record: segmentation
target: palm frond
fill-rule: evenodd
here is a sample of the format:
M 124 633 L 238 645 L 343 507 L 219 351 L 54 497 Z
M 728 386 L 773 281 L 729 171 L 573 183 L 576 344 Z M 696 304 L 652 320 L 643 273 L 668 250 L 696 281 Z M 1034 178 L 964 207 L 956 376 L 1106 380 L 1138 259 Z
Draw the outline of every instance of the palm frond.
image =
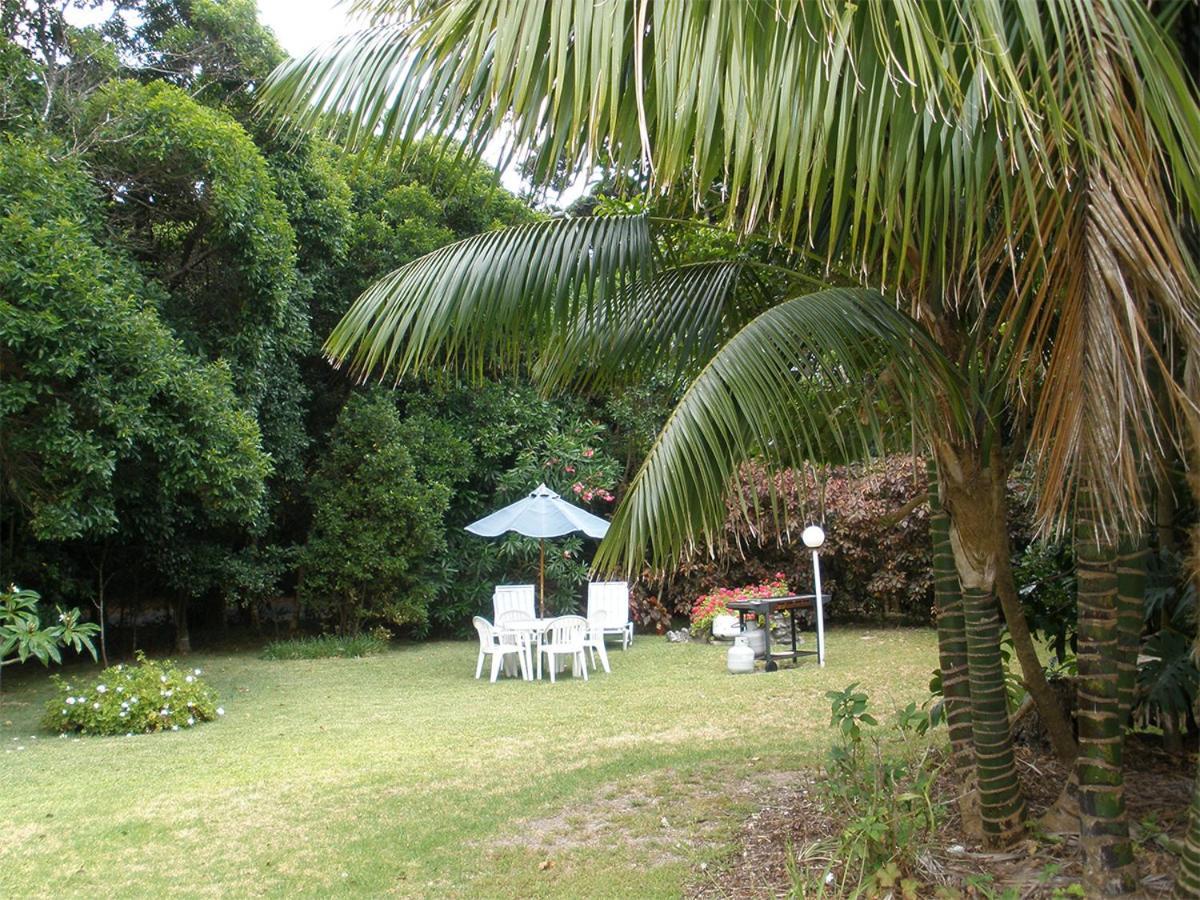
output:
M 569 332 L 581 317 L 586 319 L 616 305 L 623 292 L 633 291 L 650 277 L 653 253 L 650 231 L 643 215 L 558 219 L 492 231 L 445 246 L 398 269 L 371 286 L 356 301 L 327 340 L 324 351 L 336 365 L 345 366 L 359 378 L 395 376 L 430 366 L 445 366 L 479 372 L 487 359 L 510 364 L 561 334 Z
M 618 508 L 595 562 L 597 569 L 636 571 L 645 560 L 666 568 L 697 546 L 718 544 L 729 513 L 728 498 L 743 496 L 736 486 L 741 465 L 755 459 L 777 468 L 848 453 L 859 458 L 880 450 L 885 429 L 874 401 L 908 406 L 910 414 L 934 393 L 951 393 L 956 389 L 949 366 L 919 327 L 876 292 L 864 289 L 834 288 L 785 301 L 756 317 L 721 347 L 695 378 L 672 413 Z

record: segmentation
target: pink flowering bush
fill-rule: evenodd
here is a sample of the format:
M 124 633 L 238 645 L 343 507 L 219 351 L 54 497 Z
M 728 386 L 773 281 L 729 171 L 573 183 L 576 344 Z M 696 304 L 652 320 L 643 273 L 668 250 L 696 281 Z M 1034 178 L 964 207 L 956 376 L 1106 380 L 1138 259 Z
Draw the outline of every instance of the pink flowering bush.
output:
M 727 605 L 738 600 L 759 599 L 788 596 L 790 591 L 785 574 L 778 571 L 771 580 L 759 584 L 745 586 L 738 588 L 719 588 L 696 599 L 691 611 L 691 629 L 694 634 L 699 634 L 709 631 L 716 616 L 732 614 Z

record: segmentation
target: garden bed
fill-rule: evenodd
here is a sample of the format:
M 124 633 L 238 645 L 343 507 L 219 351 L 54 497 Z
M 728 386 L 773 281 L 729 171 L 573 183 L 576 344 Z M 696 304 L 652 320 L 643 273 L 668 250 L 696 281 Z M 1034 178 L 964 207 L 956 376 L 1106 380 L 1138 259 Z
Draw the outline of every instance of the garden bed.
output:
M 824 772 L 812 771 L 795 775 L 741 825 L 735 851 L 726 866 L 718 870 L 705 869 L 698 872 L 686 896 L 694 898 L 742 898 L 791 895 L 798 883 L 819 884 L 829 862 L 824 848 L 832 845 L 845 823 L 829 813 L 820 787 Z M 932 843 L 918 857 L 918 871 L 912 873 L 919 883 L 921 897 L 941 889 L 946 896 L 1011 896 L 1037 899 L 1070 896 L 1081 877 L 1081 860 L 1077 839 L 1029 841 L 1009 853 L 988 853 L 965 838 L 952 802 L 946 803 L 950 812 Z M 1180 841 L 1186 826 L 1195 760 L 1181 761 L 1136 738 L 1136 752 L 1129 752 L 1125 771 L 1129 817 L 1134 829 L 1142 891 L 1149 896 L 1165 896 L 1170 890 L 1179 859 L 1160 845 L 1161 836 Z M 1034 821 L 1054 802 L 1065 775 L 1062 765 L 1039 750 L 1018 746 L 1016 753 L 1022 783 Z M 938 790 L 944 800 L 950 798 L 956 787 L 948 776 L 940 781 Z

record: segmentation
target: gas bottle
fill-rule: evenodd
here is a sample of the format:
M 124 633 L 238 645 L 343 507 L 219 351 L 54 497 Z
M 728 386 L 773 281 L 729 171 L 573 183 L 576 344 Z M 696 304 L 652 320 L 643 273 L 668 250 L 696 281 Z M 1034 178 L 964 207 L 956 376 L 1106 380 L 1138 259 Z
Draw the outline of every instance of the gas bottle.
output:
M 730 672 L 736 674 L 754 672 L 755 653 L 750 646 L 747 637 L 743 635 L 735 638 L 733 644 L 727 652 L 727 665 Z

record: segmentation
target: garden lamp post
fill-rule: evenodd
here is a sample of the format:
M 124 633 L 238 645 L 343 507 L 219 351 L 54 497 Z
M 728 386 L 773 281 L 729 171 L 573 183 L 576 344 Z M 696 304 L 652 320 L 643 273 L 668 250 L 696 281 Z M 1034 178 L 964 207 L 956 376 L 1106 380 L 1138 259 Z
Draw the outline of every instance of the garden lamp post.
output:
M 817 639 L 817 651 L 819 667 L 824 667 L 825 661 L 823 607 L 818 549 L 823 545 L 825 537 L 823 529 L 816 525 L 810 525 L 804 529 L 801 536 L 804 544 L 812 550 L 813 566 L 815 589 L 815 604 Z

